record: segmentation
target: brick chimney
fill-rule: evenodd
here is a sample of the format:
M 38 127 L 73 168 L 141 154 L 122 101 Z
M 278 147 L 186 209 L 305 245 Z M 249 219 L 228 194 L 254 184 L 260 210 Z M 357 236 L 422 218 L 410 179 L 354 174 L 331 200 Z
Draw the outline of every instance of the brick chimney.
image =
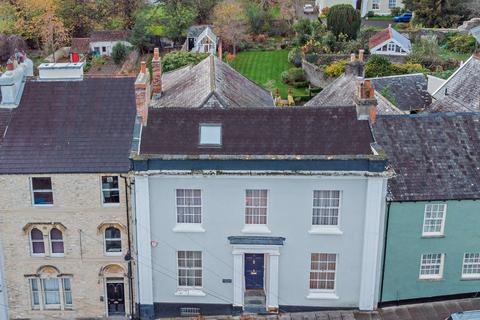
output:
M 372 84 L 370 80 L 359 79 L 357 82 L 357 86 L 354 99 L 356 105 L 357 115 L 357 120 L 370 120 L 373 124 L 376 120 L 377 112 L 377 106 L 378 102 L 375 96 L 375 91 Z
M 218 57 L 222 62 L 223 58 L 223 49 L 222 42 L 220 38 L 218 38 Z
M 159 49 L 155 47 L 154 51 L 154 55 L 152 61 L 152 91 L 154 95 L 160 95 L 162 91 L 162 67 L 160 58 L 159 53 Z
M 146 125 L 148 117 L 148 107 L 150 102 L 151 94 L 150 75 L 146 67 L 146 62 L 142 60 L 140 71 L 136 79 L 135 84 L 135 92 L 137 115 L 141 121 L 142 125 Z
M 10 107 L 12 108 L 17 107 L 20 101 L 27 77 L 33 76 L 33 62 L 29 59 L 25 58 L 26 59 L 15 67 L 15 63 L 10 62 L 7 67 L 7 71 L 0 76 L 0 84 L 1 96 L 0 107 Z

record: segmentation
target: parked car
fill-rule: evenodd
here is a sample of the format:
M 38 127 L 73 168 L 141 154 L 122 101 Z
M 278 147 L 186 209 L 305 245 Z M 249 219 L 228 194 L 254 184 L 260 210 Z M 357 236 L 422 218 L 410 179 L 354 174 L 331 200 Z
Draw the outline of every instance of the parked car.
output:
M 314 6 L 311 4 L 305 4 L 303 8 L 304 13 L 307 14 L 313 14 L 314 12 Z
M 412 18 L 412 13 L 410 12 L 406 12 L 398 16 L 395 16 L 394 18 L 394 22 L 410 22 Z
M 475 310 L 477 311 L 468 311 L 460 312 L 452 314 L 446 319 L 444 320 L 480 320 L 480 310 Z

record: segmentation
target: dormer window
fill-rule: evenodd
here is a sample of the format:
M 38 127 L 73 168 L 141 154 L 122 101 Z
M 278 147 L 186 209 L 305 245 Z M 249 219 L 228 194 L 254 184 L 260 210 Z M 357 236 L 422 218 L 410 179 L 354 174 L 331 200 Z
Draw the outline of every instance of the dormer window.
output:
M 222 125 L 220 124 L 200 124 L 200 140 L 199 142 L 200 146 L 221 146 L 222 142 Z

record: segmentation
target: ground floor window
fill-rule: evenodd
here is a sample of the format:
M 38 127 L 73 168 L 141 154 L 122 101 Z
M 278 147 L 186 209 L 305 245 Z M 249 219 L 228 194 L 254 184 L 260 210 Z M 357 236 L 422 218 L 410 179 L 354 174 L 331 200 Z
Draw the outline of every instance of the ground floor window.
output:
M 429 254 L 422 254 L 421 259 L 420 268 L 420 272 L 419 279 L 441 279 L 443 276 L 444 254 L 437 253 Z
M 37 277 L 35 278 L 30 278 L 29 280 L 31 295 L 31 303 L 33 309 L 67 309 L 72 308 L 73 304 L 70 278 L 41 278 Z
M 480 253 L 465 253 L 464 256 L 462 272 L 462 278 L 480 278 Z
M 336 268 L 337 262 L 337 255 L 330 253 L 312 253 L 311 256 L 310 284 L 309 286 L 311 290 L 334 291 L 335 289 Z
M 178 271 L 178 286 L 188 288 L 202 288 L 202 251 L 177 251 Z
M 380 8 L 380 0 L 373 0 L 372 3 L 372 9 L 375 10 L 379 10 Z

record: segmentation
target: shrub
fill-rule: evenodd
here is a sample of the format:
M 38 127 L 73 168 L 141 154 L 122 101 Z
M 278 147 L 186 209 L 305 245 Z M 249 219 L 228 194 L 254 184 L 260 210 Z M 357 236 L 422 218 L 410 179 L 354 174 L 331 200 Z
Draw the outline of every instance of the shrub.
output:
M 408 29 L 410 25 L 408 24 L 410 23 L 406 23 L 400 22 L 396 24 L 395 27 L 396 29 L 400 30 L 404 30 Z
M 227 62 L 231 62 L 235 60 L 235 55 L 231 53 L 227 53 L 226 58 Z
M 341 4 L 332 6 L 327 17 L 327 28 L 333 32 L 337 38 L 342 33 L 348 36 L 349 39 L 356 39 L 359 30 L 361 25 L 361 18 L 360 11 L 355 9 L 349 4 Z
M 301 68 L 290 68 L 289 70 L 282 72 L 282 82 L 286 84 L 292 85 L 295 87 L 304 87 L 309 84 L 308 83 L 306 79 L 305 73 L 303 69 Z
M 326 17 L 327 17 L 330 10 L 331 9 L 327 6 L 325 7 L 321 10 L 321 16 Z
M 369 78 L 372 77 L 387 76 L 392 75 L 393 71 L 392 68 L 392 64 L 387 58 L 380 55 L 372 55 L 368 60 L 365 65 L 365 77 Z
M 472 35 L 468 34 L 460 34 L 456 34 L 447 36 L 446 42 L 447 48 L 457 53 L 472 53 L 475 49 L 476 44 L 476 40 Z
M 374 17 L 375 15 L 374 11 L 368 11 L 367 13 L 367 17 Z
M 409 63 L 414 63 L 420 64 L 425 67 L 432 70 L 436 68 L 439 65 L 443 65 L 444 59 L 440 55 L 438 43 L 436 38 L 431 37 L 429 38 L 423 37 L 417 43 L 412 46 L 412 53 L 409 55 L 408 60 Z
M 393 16 L 397 16 L 401 15 L 404 11 L 402 8 L 398 7 L 395 7 L 391 9 L 391 15 Z
M 300 67 L 302 62 L 302 57 L 301 52 L 299 48 L 294 48 L 289 52 L 288 56 L 288 60 L 289 62 L 297 67 Z
M 199 53 L 180 51 L 172 51 L 164 56 L 162 60 L 163 70 L 165 72 L 171 71 L 190 64 L 196 64 L 208 57 L 209 53 Z
M 345 72 L 345 67 L 348 62 L 348 60 L 340 60 L 328 65 L 325 69 L 325 74 L 330 77 L 337 77 L 341 75 Z
M 407 63 L 403 64 L 392 64 L 392 70 L 393 74 L 403 74 L 418 73 L 422 73 L 427 72 L 426 68 L 425 68 L 420 64 L 410 63 Z
M 126 57 L 128 53 L 128 49 L 124 44 L 120 42 L 113 46 L 111 56 L 114 62 L 114 63 L 118 65 L 122 63 Z

